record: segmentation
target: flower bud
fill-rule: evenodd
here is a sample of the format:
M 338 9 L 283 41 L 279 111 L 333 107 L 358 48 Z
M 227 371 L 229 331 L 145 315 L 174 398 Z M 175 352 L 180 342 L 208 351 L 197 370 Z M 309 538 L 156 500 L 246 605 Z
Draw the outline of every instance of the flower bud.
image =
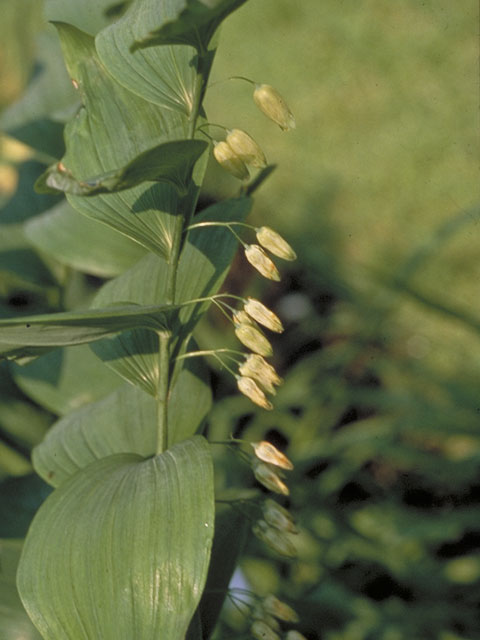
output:
M 239 367 L 239 374 L 252 378 L 267 392 L 271 394 L 275 394 L 274 385 L 280 385 L 282 380 L 271 365 L 265 361 L 263 357 L 257 354 L 250 354 L 246 357 L 246 361 Z
M 270 614 L 266 612 L 262 604 L 257 604 L 254 608 L 251 615 L 254 620 L 261 620 L 267 624 L 271 628 L 276 631 L 280 631 L 281 627 L 276 618 Z
M 259 245 L 254 244 L 252 245 L 247 245 L 245 249 L 245 255 L 250 264 L 266 278 L 275 281 L 280 281 L 280 275 L 275 265 Z
M 227 171 L 240 180 L 248 180 L 250 176 L 247 168 L 242 159 L 237 156 L 237 155 L 227 142 L 223 141 L 218 142 L 214 142 L 213 154 L 218 163 Z
M 285 532 L 294 534 L 298 534 L 298 530 L 295 525 L 292 517 L 288 510 L 284 508 L 272 499 L 266 499 L 263 505 L 263 516 L 266 522 L 273 527 Z
M 271 344 L 259 329 L 252 325 L 248 324 L 240 324 L 235 326 L 235 333 L 240 342 L 257 354 L 267 357 L 271 356 L 273 354 L 273 350 Z
M 280 640 L 280 636 L 263 620 L 256 620 L 252 625 L 250 629 L 253 637 L 257 640 Z
M 266 488 L 276 493 L 284 495 L 289 495 L 289 490 L 285 483 L 280 478 L 276 471 L 275 471 L 267 464 L 256 459 L 254 459 L 252 463 L 252 469 L 256 480 Z
M 281 620 L 286 622 L 297 623 L 299 620 L 297 613 L 289 606 L 285 603 L 281 601 L 273 595 L 269 595 L 262 601 L 262 606 L 266 612 Z
M 286 470 L 292 470 L 294 467 L 291 461 L 273 445 L 265 440 L 260 442 L 251 444 L 254 449 L 256 457 L 264 462 L 274 465 Z
M 282 236 L 272 229 L 266 226 L 261 227 L 256 229 L 256 236 L 260 245 L 275 255 L 285 260 L 292 261 L 297 258 L 296 254 L 292 247 L 282 238 Z
M 249 297 L 244 306 L 244 310 L 248 315 L 259 323 L 272 331 L 279 333 L 283 332 L 284 328 L 280 320 L 275 314 L 259 301 L 253 298 Z
M 260 146 L 245 132 L 239 129 L 234 129 L 229 131 L 227 136 L 226 141 L 240 159 L 246 164 L 259 168 L 264 168 L 267 164 L 266 158 Z
M 295 547 L 286 535 L 276 529 L 272 528 L 263 520 L 259 520 L 253 525 L 252 530 L 255 535 L 272 549 L 283 556 L 290 557 L 295 557 L 297 554 Z
M 258 326 L 249 315 L 243 310 L 237 310 L 232 313 L 232 318 L 235 325 L 239 325 L 244 324 L 254 326 Z
M 267 410 L 273 409 L 273 405 L 268 401 L 264 393 L 252 379 L 247 377 L 239 377 L 237 381 L 237 385 L 240 391 L 245 395 L 253 402 L 259 406 Z
M 253 97 L 256 104 L 259 108 L 267 117 L 280 126 L 282 130 L 287 131 L 296 127 L 295 119 L 281 95 L 271 86 L 267 84 L 260 84 L 255 87 Z
M 285 640 L 307 640 L 304 635 L 295 630 L 289 630 L 286 635 Z

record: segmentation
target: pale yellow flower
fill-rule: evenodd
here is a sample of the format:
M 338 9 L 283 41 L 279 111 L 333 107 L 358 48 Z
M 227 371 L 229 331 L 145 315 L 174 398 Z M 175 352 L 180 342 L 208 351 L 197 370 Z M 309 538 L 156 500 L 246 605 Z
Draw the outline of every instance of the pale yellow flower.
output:
M 243 161 L 234 151 L 227 142 L 223 141 L 218 142 L 214 142 L 213 154 L 218 163 L 228 172 L 240 180 L 248 180 L 250 176 L 247 167 Z
M 272 469 L 271 466 L 255 458 L 252 462 L 252 468 L 254 475 L 258 482 L 268 489 L 275 493 L 285 495 L 289 495 L 289 490 L 286 484 L 282 481 L 277 472 Z
M 275 265 L 262 248 L 259 245 L 254 244 L 245 246 L 245 255 L 250 264 L 266 278 L 275 281 L 280 281 L 280 275 Z
M 283 381 L 278 375 L 273 366 L 266 362 L 263 357 L 257 354 L 249 354 L 246 358 L 245 362 L 239 367 L 239 374 L 252 378 L 267 392 L 274 395 L 276 393 L 274 385 L 280 385 Z
M 258 328 L 250 324 L 245 324 L 236 324 L 234 330 L 236 335 L 240 342 L 257 354 L 267 357 L 270 357 L 273 353 L 272 346 L 268 340 Z
M 278 316 L 259 301 L 253 298 L 249 297 L 244 306 L 244 310 L 248 315 L 259 323 L 272 331 L 279 333 L 283 332 L 284 328 Z
M 256 457 L 264 462 L 274 465 L 286 470 L 292 470 L 294 467 L 291 461 L 273 445 L 266 441 L 260 441 L 262 442 L 250 443 L 254 449 Z
M 267 160 L 261 148 L 245 131 L 238 129 L 234 129 L 229 131 L 226 137 L 226 141 L 236 154 L 244 163 L 257 168 L 262 168 L 267 166 Z
M 278 91 L 268 84 L 260 84 L 255 87 L 253 97 L 255 102 L 258 107 L 267 117 L 280 126 L 282 130 L 287 131 L 296 127 L 295 119 L 285 101 Z
M 267 410 L 273 409 L 273 405 L 268 401 L 263 391 L 261 390 L 253 379 L 246 377 L 239 377 L 237 380 L 237 385 L 240 391 L 245 395 L 253 402 L 259 406 Z
M 256 229 L 256 236 L 260 245 L 276 256 L 288 261 L 292 261 L 296 259 L 296 254 L 292 247 L 285 241 L 283 237 L 271 228 L 266 226 Z

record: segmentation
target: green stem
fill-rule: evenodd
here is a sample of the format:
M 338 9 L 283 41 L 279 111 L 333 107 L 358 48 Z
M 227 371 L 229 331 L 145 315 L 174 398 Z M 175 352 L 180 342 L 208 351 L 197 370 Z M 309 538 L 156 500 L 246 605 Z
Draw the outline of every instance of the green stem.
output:
M 178 211 L 176 215 L 174 223 L 172 245 L 169 258 L 167 274 L 166 297 L 166 303 L 172 306 L 175 302 L 176 281 L 180 251 L 181 247 L 184 224 L 184 218 L 182 212 Z
M 169 344 L 171 335 L 170 332 L 158 332 L 159 342 L 159 379 L 156 398 L 157 402 L 157 443 L 156 452 L 157 456 L 167 449 L 168 445 L 168 407 L 169 385 Z
M 189 194 L 183 199 L 180 203 L 179 210 L 176 215 L 173 232 L 171 249 L 168 264 L 166 295 L 166 300 L 167 304 L 175 304 L 175 299 L 176 281 L 179 259 L 184 231 L 190 220 L 194 211 L 187 211 L 189 203 Z M 195 135 L 197 121 L 202 101 L 204 90 L 204 75 L 202 69 L 203 63 L 200 55 L 198 65 L 194 88 L 194 99 L 188 122 L 187 138 L 193 139 Z M 193 208 L 196 204 L 192 203 L 189 208 Z
M 157 456 L 168 448 L 168 407 L 170 384 L 170 355 L 169 351 L 171 332 L 158 332 L 159 340 L 159 379 L 156 399 L 157 403 Z M 192 186 L 191 184 L 187 194 L 180 202 L 174 224 L 171 249 L 168 261 L 166 291 L 166 303 L 174 306 L 176 297 L 176 287 L 178 267 L 184 233 L 185 229 L 190 222 L 195 204 L 195 199 L 191 198 Z M 199 53 L 197 72 L 194 89 L 194 99 L 191 112 L 189 116 L 187 138 L 192 139 L 195 135 L 196 127 L 204 92 L 204 75 L 203 71 L 204 59 Z

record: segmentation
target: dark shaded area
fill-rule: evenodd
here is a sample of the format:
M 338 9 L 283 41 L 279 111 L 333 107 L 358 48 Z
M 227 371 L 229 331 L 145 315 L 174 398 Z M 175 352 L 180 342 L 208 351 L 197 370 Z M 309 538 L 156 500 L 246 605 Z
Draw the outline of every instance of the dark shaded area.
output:
M 53 489 L 34 473 L 26 476 L 8 478 L 0 482 L 0 538 L 23 538 L 26 534 L 31 521 L 40 506 Z

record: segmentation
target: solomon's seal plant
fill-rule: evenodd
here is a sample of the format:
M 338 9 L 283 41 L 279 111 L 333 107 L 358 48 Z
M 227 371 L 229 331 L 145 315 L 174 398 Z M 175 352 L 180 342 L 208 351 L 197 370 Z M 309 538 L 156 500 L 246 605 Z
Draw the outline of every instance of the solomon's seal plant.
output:
M 268 398 L 283 381 L 268 360 L 274 350 L 260 327 L 279 334 L 284 330 L 280 318 L 257 299 L 218 293 L 240 241 L 250 264 L 264 277 L 277 282 L 282 275 L 269 254 L 287 261 L 296 258 L 292 247 L 270 227 L 253 228 L 245 222 L 255 189 L 269 173 L 265 153 L 244 129 L 222 125 L 226 139 L 214 140 L 203 106 L 220 23 L 246 0 L 134 0 L 116 7 L 114 23 L 103 20 L 88 32 L 78 26 L 88 21 L 78 0 L 65 0 L 64 4 L 46 3 L 60 41 L 73 92 L 64 135 L 65 153 L 44 152 L 54 160 L 35 184 L 39 192 L 67 196 L 60 209 L 67 229 L 92 229 L 90 239 L 79 238 L 78 254 L 103 233 L 117 249 L 128 248 L 134 258 L 100 287 L 89 306 L 0 320 L 0 353 L 4 358 L 26 362 L 47 357 L 52 350 L 89 345 L 100 366 L 114 371 L 110 393 L 64 413 L 33 452 L 34 469 L 55 489 L 32 521 L 18 570 L 18 589 L 26 610 L 43 638 L 50 640 L 208 639 L 227 591 L 215 583 L 227 584 L 233 569 L 214 549 L 223 524 L 216 516 L 211 445 L 202 434 L 212 395 L 200 356 L 213 356 L 234 376 L 239 391 L 263 409 L 274 409 Z M 294 557 L 296 527 L 288 510 L 273 500 L 256 497 L 241 512 L 257 536 L 279 555 Z M 283 473 L 294 468 L 289 459 L 269 442 L 243 443 L 232 440 L 224 443 L 250 465 L 257 481 L 272 493 L 289 495 Z M 212 303 L 231 320 L 235 334 L 248 352 L 228 349 L 199 350 L 192 336 L 197 324 Z M 301 637 L 277 622 L 297 622 L 296 613 L 272 596 L 258 605 L 252 618 L 251 634 L 258 638 Z M 231 197 L 198 212 L 197 204 L 210 153 L 223 168 L 243 182 L 239 191 Z M 271 85 L 254 83 L 254 101 L 264 114 L 286 131 L 296 124 L 284 99 Z M 29 237 L 39 243 L 41 226 L 31 225 Z M 255 234 L 258 245 L 243 238 L 239 228 Z

